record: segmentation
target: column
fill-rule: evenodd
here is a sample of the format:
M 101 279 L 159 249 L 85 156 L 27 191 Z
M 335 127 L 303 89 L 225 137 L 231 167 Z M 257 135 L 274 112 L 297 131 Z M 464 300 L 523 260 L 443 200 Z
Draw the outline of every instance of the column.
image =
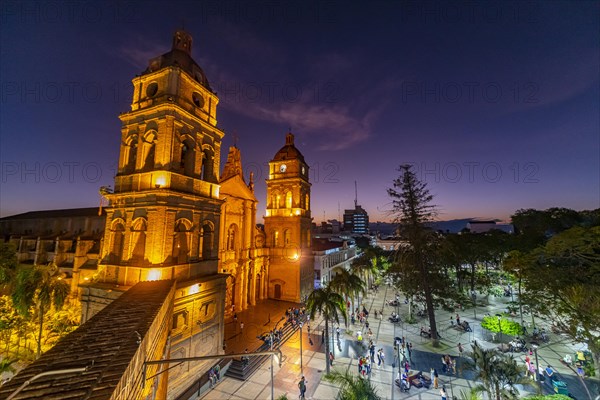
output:
M 250 292 L 250 305 L 254 306 L 255 304 L 256 306 L 256 292 L 257 278 L 256 280 L 257 273 L 256 269 L 257 267 L 255 262 L 251 260 L 249 271 L 251 271 L 251 275 L 249 277 L 250 281 L 251 279 Z

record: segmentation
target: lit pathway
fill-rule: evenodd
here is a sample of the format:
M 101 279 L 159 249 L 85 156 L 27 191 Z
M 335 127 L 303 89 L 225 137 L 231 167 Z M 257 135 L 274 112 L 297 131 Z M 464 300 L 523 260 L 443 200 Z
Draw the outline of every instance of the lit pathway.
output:
M 382 398 L 392 399 L 392 377 L 393 341 L 395 336 L 405 336 L 407 341 L 413 343 L 411 368 L 428 372 L 430 367 L 436 368 L 440 376 L 440 386 L 445 385 L 450 396 L 456 396 L 477 384 L 471 380 L 472 372 L 463 370 L 461 359 L 457 361 L 458 376 L 442 374 L 441 369 L 441 355 L 448 353 L 453 359 L 458 357 L 457 343 L 462 343 L 466 351 L 470 350 L 469 344 L 474 338 L 481 347 L 492 348 L 497 346 L 479 324 L 486 312 L 492 315 L 505 310 L 508 298 L 491 298 L 492 305 L 486 306 L 479 305 L 476 310 L 476 319 L 472 308 L 460 313 L 461 319 L 469 321 L 475 332 L 469 333 L 461 332 L 451 327 L 449 321 L 456 314 L 440 310 L 436 312 L 437 324 L 443 339 L 439 348 L 433 348 L 429 340 L 419 336 L 420 325 L 428 325 L 426 318 L 419 318 L 415 324 L 393 324 L 387 319 L 395 307 L 384 306 L 386 300 L 394 299 L 394 289 L 382 287 L 376 295 L 370 294 L 363 303 L 370 311 L 370 323 L 376 348 L 384 348 L 386 364 L 379 370 L 375 364 L 371 378 Z M 335 398 L 338 390 L 335 386 L 321 379 L 324 374 L 325 364 L 324 346 L 321 341 L 322 320 L 311 321 L 313 346 L 309 344 L 306 325 L 303 330 L 303 372 L 307 381 L 307 399 L 327 400 Z M 244 382 L 226 378 L 202 398 L 206 399 L 271 399 L 271 381 L 270 362 L 266 362 L 248 381 Z M 291 400 L 298 397 L 297 383 L 302 375 L 300 369 L 300 345 L 298 333 L 281 348 L 286 358 L 281 368 L 276 365 L 274 369 L 274 387 L 275 399 L 285 392 Z M 573 345 L 560 336 L 551 334 L 551 343 L 540 347 L 538 354 L 541 366 L 551 365 L 561 373 L 571 392 L 579 399 L 587 398 L 583 389 L 570 370 L 562 365 L 558 359 L 582 347 Z M 343 334 L 339 343 L 335 343 L 335 358 L 334 369 L 358 374 L 357 356 L 366 354 L 367 350 L 357 345 L 353 333 L 362 329 L 366 341 L 366 331 L 356 323 Z M 394 386 L 393 399 L 440 399 L 439 390 L 413 388 L 407 393 L 402 393 Z M 384 320 L 375 320 L 374 311 L 384 309 Z M 398 308 L 403 317 L 408 314 L 408 306 L 402 303 Z M 532 385 L 521 389 L 521 397 L 535 390 Z M 524 360 L 525 353 L 513 353 L 517 359 Z M 545 393 L 551 393 L 551 389 L 547 384 L 543 386 Z M 256 326 L 257 331 L 262 328 Z

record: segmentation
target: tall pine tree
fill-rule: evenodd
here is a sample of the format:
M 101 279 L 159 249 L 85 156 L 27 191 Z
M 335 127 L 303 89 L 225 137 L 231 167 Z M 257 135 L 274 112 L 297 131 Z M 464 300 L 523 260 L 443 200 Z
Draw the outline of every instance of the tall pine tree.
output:
M 388 195 L 392 198 L 393 212 L 399 225 L 400 234 L 406 241 L 408 245 L 400 248 L 397 267 L 400 273 L 400 280 L 410 287 L 409 293 L 414 293 L 425 301 L 434 346 L 438 344 L 439 335 L 437 331 L 434 307 L 434 288 L 441 277 L 436 268 L 434 258 L 436 243 L 435 233 L 426 227 L 426 223 L 432 221 L 436 214 L 436 208 L 432 203 L 433 197 L 427 188 L 425 183 L 420 181 L 410 165 L 401 165 L 399 169 L 400 175 L 393 183 L 393 188 L 388 188 Z

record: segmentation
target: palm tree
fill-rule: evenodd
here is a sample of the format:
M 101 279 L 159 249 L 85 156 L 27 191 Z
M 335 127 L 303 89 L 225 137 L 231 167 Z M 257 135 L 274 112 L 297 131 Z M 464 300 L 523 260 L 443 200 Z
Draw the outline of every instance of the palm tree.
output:
M 346 322 L 346 306 L 343 297 L 337 293 L 328 285 L 324 287 L 314 290 L 308 297 L 306 304 L 307 311 L 309 312 L 310 318 L 313 319 L 318 311 L 324 319 L 325 323 L 325 331 L 326 355 L 325 359 L 326 363 L 326 370 L 328 374 L 330 372 L 329 353 L 329 321 L 335 322 L 339 325 L 340 316 L 341 314 Z
M 527 382 L 523 377 L 522 368 L 517 363 L 513 356 L 507 357 L 500 353 L 495 349 L 487 350 L 473 344 L 473 351 L 468 355 L 473 359 L 467 363 L 467 367 L 476 371 L 475 381 L 480 381 L 483 383 L 475 387 L 475 391 L 484 391 L 488 394 L 489 398 L 496 398 L 496 400 L 507 399 L 518 399 L 519 393 L 514 385 Z
M 524 370 L 522 366 L 519 366 L 517 362 L 512 355 L 507 357 L 503 355 L 498 358 L 496 365 L 496 391 L 498 400 L 502 397 L 504 399 L 515 399 L 519 398 L 519 392 L 515 385 L 527 383 L 528 381 L 524 376 Z
M 20 314 L 28 316 L 31 308 L 33 307 L 37 315 L 39 327 L 37 338 L 37 359 L 41 354 L 41 348 L 44 317 L 52 306 L 56 309 L 60 309 L 69 293 L 69 285 L 62 278 L 59 270 L 56 265 L 50 264 L 48 265 L 36 265 L 20 269 L 17 273 L 12 297 L 15 307 Z
M 354 297 L 366 293 L 366 284 L 358 275 L 351 273 L 345 269 L 340 268 L 336 271 L 336 275 L 332 279 L 329 284 L 332 290 L 342 295 L 351 295 L 354 307 Z M 348 326 L 348 322 L 346 318 L 346 327 Z
M 343 400 L 380 400 L 381 398 L 377 393 L 376 389 L 370 380 L 361 378 L 361 377 L 353 375 L 347 371 L 343 373 L 336 371 L 326 374 L 325 379 L 333 383 L 340 385 L 340 390 L 338 394 L 338 399 Z
M 488 394 L 489 398 L 493 397 L 494 384 L 495 378 L 495 360 L 498 354 L 497 349 L 491 349 L 487 350 L 482 348 L 477 345 L 472 345 L 473 351 L 468 354 L 471 358 L 467 363 L 467 368 L 471 369 L 476 371 L 476 375 L 473 380 L 483 382 L 475 388 L 480 391 L 483 390 Z

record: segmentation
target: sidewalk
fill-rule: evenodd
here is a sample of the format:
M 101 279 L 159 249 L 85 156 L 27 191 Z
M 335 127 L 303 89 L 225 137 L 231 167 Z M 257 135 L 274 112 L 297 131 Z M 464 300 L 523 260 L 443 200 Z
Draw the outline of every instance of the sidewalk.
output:
M 446 386 L 449 396 L 454 397 L 478 384 L 472 380 L 474 374 L 463 367 L 463 362 L 458 356 L 457 346 L 460 341 L 467 352 L 471 350 L 470 343 L 475 339 L 481 347 L 492 348 L 497 346 L 480 326 L 481 319 L 487 313 L 493 315 L 506 309 L 507 298 L 490 298 L 491 305 L 477 307 L 475 316 L 471 308 L 460 313 L 461 320 L 467 320 L 473 329 L 472 333 L 461 332 L 451 327 L 449 321 L 456 314 L 440 310 L 436 312 L 436 320 L 442 339 L 439 348 L 433 348 L 430 340 L 419 336 L 420 325 L 428 325 L 428 320 L 420 317 L 415 324 L 393 324 L 387 319 L 396 307 L 384 306 L 385 301 L 395 298 L 395 289 L 382 287 L 377 294 L 370 293 L 363 303 L 370 312 L 369 320 L 376 348 L 384 348 L 386 364 L 379 369 L 374 365 L 370 379 L 375 385 L 379 395 L 384 399 L 440 399 L 439 389 L 423 389 L 413 388 L 407 393 L 401 393 L 397 387 L 392 388 L 392 377 L 398 373 L 397 367 L 392 370 L 394 336 L 404 336 L 413 346 L 411 369 L 428 372 L 431 367 L 436 368 L 440 376 L 438 384 Z M 292 400 L 298 397 L 297 383 L 302 375 L 307 379 L 306 399 L 324 400 L 334 399 L 338 391 L 337 387 L 322 379 L 325 372 L 325 346 L 321 344 L 321 332 L 324 326 L 323 320 L 310 321 L 313 346 L 309 344 L 306 325 L 303 329 L 302 346 L 302 373 L 300 367 L 300 338 L 299 332 L 282 347 L 285 359 L 281 367 L 275 364 L 273 382 L 275 398 L 284 393 Z M 271 380 L 270 361 L 266 363 L 245 383 L 227 377 L 203 398 L 208 399 L 271 399 Z M 541 366 L 552 365 L 562 375 L 572 393 L 578 398 L 586 398 L 583 389 L 572 372 L 560 363 L 559 359 L 581 347 L 564 341 L 558 335 L 551 335 L 550 344 L 541 346 L 537 353 Z M 358 374 L 358 357 L 366 354 L 367 350 L 357 344 L 354 337 L 346 333 L 342 322 L 341 328 L 343 333 L 341 339 L 332 349 L 335 353 L 334 369 Z M 457 375 L 442 374 L 441 358 L 445 353 L 457 359 Z M 535 387 L 518 387 L 522 397 L 534 393 Z M 363 327 L 349 322 L 349 331 L 353 333 L 361 329 L 366 339 L 366 333 Z M 398 309 L 404 320 L 408 312 L 408 306 L 402 303 Z M 375 320 L 374 311 L 384 309 L 383 320 Z M 512 353 L 524 364 L 525 353 Z M 257 325 L 267 316 L 259 315 L 253 324 Z M 551 389 L 546 383 L 543 387 L 545 393 L 551 393 Z M 283 310 L 291 305 L 286 302 Z

